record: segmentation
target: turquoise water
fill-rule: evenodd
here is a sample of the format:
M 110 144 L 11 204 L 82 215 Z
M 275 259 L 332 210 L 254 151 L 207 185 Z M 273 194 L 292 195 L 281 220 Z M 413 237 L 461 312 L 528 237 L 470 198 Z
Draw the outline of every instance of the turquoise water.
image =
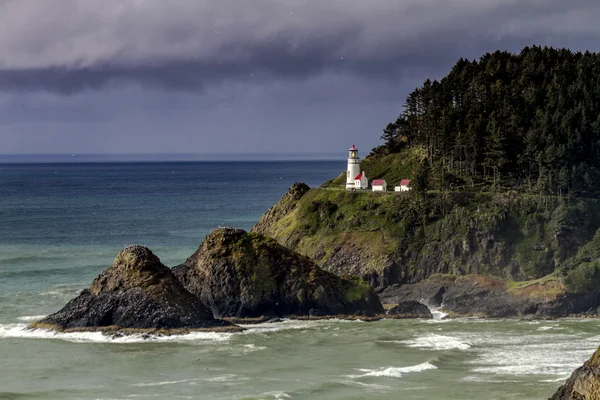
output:
M 520 321 L 451 320 L 378 321 L 373 323 L 334 321 L 290 321 L 252 326 L 241 334 L 202 333 L 165 338 L 135 336 L 112 339 L 96 333 L 59 334 L 24 329 L 28 323 L 60 308 L 110 264 L 123 245 L 139 243 L 149 246 L 166 265 L 176 265 L 193 253 L 206 233 L 217 226 L 233 226 L 249 229 L 266 209 L 276 202 L 296 180 L 315 186 L 345 169 L 344 162 L 276 162 L 216 163 L 0 164 L 0 399 L 154 399 L 158 398 L 227 399 L 448 399 L 546 399 L 576 367 L 589 357 L 600 342 L 598 320 Z

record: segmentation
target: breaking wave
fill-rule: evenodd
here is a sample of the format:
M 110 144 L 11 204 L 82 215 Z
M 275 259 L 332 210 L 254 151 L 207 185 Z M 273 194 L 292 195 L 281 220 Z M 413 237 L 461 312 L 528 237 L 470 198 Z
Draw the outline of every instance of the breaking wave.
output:
M 356 375 L 349 375 L 348 378 L 378 377 L 401 378 L 403 374 L 415 372 L 420 372 L 430 370 L 434 370 L 438 367 L 428 362 L 427 362 L 413 366 L 405 367 L 389 367 L 378 369 L 358 369 L 359 372 L 364 372 L 364 374 Z

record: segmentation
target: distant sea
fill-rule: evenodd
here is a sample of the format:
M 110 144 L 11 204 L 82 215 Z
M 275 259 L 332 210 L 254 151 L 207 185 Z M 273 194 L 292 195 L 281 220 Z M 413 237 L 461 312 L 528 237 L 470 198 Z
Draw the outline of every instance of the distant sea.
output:
M 177 265 L 194 252 L 208 231 L 223 225 L 248 229 L 297 181 L 314 187 L 346 170 L 344 154 L 340 160 L 327 161 L 161 162 L 94 160 L 4 160 L 0 165 L 0 399 L 439 399 L 546 399 L 600 343 L 600 332 L 598 320 L 516 321 L 495 321 L 475 319 L 360 322 L 331 321 L 307 322 L 288 321 L 257 325 L 240 334 L 207 333 L 165 338 L 135 336 L 110 339 L 96 333 L 59 334 L 25 330 L 27 324 L 61 308 L 111 263 L 122 246 L 137 243 L 149 246 L 167 266 Z

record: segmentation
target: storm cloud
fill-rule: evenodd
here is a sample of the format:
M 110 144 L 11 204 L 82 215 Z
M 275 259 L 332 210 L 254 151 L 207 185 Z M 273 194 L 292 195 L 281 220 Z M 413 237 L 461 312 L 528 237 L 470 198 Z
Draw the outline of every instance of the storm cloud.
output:
M 366 80 L 397 80 L 425 73 L 438 74 L 461 57 L 473 58 L 488 50 L 501 49 L 517 50 L 524 45 L 537 44 L 596 50 L 600 31 L 600 3 L 596 0 L 363 0 L 225 0 L 213 1 L 191 0 L 123 0 L 101 1 L 75 0 L 5 0 L 0 2 L 0 90 L 17 93 L 39 91 L 67 94 L 118 88 L 128 84 L 165 90 L 201 92 L 209 86 L 229 82 L 251 82 L 263 84 L 270 81 L 313 78 L 329 74 L 342 74 Z

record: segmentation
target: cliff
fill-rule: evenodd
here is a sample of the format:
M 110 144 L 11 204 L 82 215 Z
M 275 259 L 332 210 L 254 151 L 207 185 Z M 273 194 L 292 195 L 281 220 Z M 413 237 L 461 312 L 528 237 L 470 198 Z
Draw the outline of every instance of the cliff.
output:
M 598 349 L 588 361 L 581 367 L 575 370 L 571 376 L 564 385 L 559 388 L 556 393 L 552 396 L 551 400 L 600 400 L 600 349 Z
M 146 247 L 135 245 L 126 247 L 117 256 L 112 266 L 95 278 L 89 289 L 83 290 L 80 295 L 67 303 L 63 309 L 33 324 L 31 328 L 47 328 L 61 330 L 130 330 L 201 329 L 234 328 L 230 323 L 214 319 L 209 309 L 198 299 L 185 289 L 168 267 L 164 266 L 156 256 Z
M 519 294 L 517 302 L 533 296 L 544 299 L 545 304 L 565 297 L 568 293 L 589 294 L 599 287 L 600 234 L 595 235 L 600 225 L 600 206 L 596 200 L 580 199 L 570 200 L 558 198 L 521 195 L 515 192 L 497 193 L 448 192 L 427 194 L 355 192 L 322 187 L 307 191 L 301 196 L 290 196 L 298 191 L 297 185 L 266 213 L 252 231 L 272 237 L 284 246 L 313 259 L 324 269 L 340 275 L 350 274 L 362 277 L 380 292 L 391 285 L 416 284 L 435 274 L 468 275 L 483 275 L 502 280 L 504 289 Z M 596 296 L 588 296 L 591 300 L 569 308 L 565 312 L 582 312 L 596 307 Z M 544 285 L 535 284 L 544 277 Z
M 264 316 L 275 317 L 313 315 L 317 316 L 334 315 L 373 314 L 382 313 L 383 309 L 374 291 L 367 283 L 356 277 L 340 276 L 324 271 L 308 258 L 300 255 L 280 245 L 274 240 L 257 233 L 248 233 L 240 229 L 220 228 L 210 233 L 204 240 L 196 252 L 180 266 L 173 268 L 174 272 L 189 291 L 194 294 L 211 309 L 216 317 L 230 317 L 253 318 Z

